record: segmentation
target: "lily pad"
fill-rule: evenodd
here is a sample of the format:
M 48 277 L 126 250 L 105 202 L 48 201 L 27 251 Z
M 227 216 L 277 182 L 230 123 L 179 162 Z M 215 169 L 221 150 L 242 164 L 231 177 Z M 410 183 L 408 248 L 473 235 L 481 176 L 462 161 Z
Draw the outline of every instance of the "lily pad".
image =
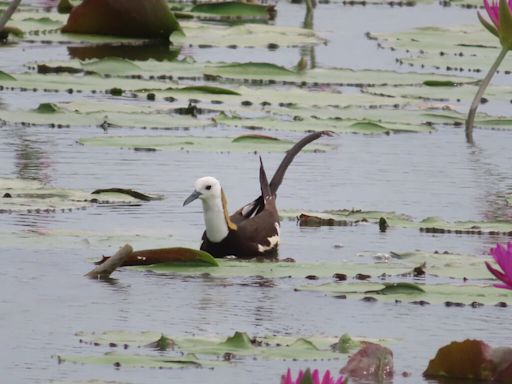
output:
M 190 357 L 165 357 L 159 356 L 131 354 L 116 352 L 107 352 L 102 355 L 97 356 L 73 355 L 58 355 L 56 357 L 59 362 L 66 362 L 83 364 L 106 365 L 117 367 L 159 368 L 157 369 L 176 368 L 186 368 L 190 367 L 194 368 L 218 366 L 223 363 L 215 361 L 199 361 Z
M 370 211 L 370 212 L 355 210 L 330 210 L 322 212 L 305 212 L 289 210 L 282 210 L 280 213 L 281 217 L 296 220 L 302 225 L 307 226 L 331 226 L 335 225 L 342 226 L 368 222 L 378 224 L 380 218 L 384 217 L 387 221 L 389 225 L 404 228 L 416 228 L 423 232 L 441 234 L 474 235 L 497 235 L 499 234 L 508 235 L 512 234 L 512 221 L 463 221 L 449 222 L 437 217 L 428 217 L 418 222 L 406 215 L 387 212 Z
M 495 288 L 489 285 L 451 284 L 422 284 L 421 287 L 425 292 L 418 291 L 414 292 L 408 289 L 404 291 L 400 289 L 392 294 L 388 294 L 380 295 L 375 293 L 387 287 L 383 284 L 375 283 L 357 283 L 337 284 L 330 283 L 326 284 L 313 286 L 303 286 L 298 290 L 317 291 L 324 292 L 336 295 L 345 295 L 347 298 L 359 300 L 369 296 L 375 297 L 378 301 L 389 302 L 394 302 L 398 300 L 405 303 L 430 304 L 439 304 L 460 303 L 463 305 L 473 305 L 477 306 L 483 304 L 494 305 L 500 302 L 512 303 L 512 294 Z
M 134 251 L 123 264 L 122 266 L 147 265 L 151 265 L 161 263 L 186 263 L 187 266 L 193 266 L 195 265 L 202 266 L 206 265 L 211 266 L 219 266 L 218 261 L 207 252 L 195 249 L 180 247 L 176 247 L 172 248 L 165 248 L 146 250 L 142 250 Z M 99 265 L 107 259 L 105 258 L 98 263 Z
M 450 70 L 459 73 L 463 71 L 476 73 L 481 77 L 480 72 L 485 71 L 497 57 L 499 50 L 499 41 L 487 31 L 480 24 L 475 22 L 474 24 L 445 27 L 431 26 L 415 28 L 409 31 L 394 33 L 372 33 L 371 38 L 377 39 L 383 46 L 392 48 L 399 56 L 402 63 L 437 69 Z M 506 60 L 500 66 L 501 71 L 512 71 L 512 64 Z
M 286 152 L 294 143 L 286 140 L 264 139 L 247 141 L 236 141 L 232 138 L 218 137 L 182 137 L 160 136 L 127 136 L 123 137 L 107 136 L 83 138 L 78 141 L 82 144 L 102 147 L 139 148 L 152 148 L 157 150 L 219 152 L 219 147 L 221 152 Z M 304 152 L 327 151 L 332 150 L 334 147 L 327 145 L 313 144 L 304 149 Z
M 392 252 L 387 262 L 369 263 L 364 264 L 356 262 L 308 263 L 269 262 L 218 260 L 219 268 L 203 270 L 213 277 L 254 276 L 263 276 L 267 278 L 304 278 L 309 275 L 313 275 L 319 278 L 327 278 L 331 279 L 334 273 L 343 273 L 352 278 L 359 274 L 364 274 L 372 276 L 397 276 L 401 278 L 413 278 L 413 268 L 423 264 L 429 279 L 439 277 L 453 278 L 462 280 L 463 278 L 485 280 L 490 281 L 491 277 L 480 257 L 465 255 L 419 252 L 410 252 L 408 257 L 401 258 L 393 257 L 399 253 Z M 153 265 L 145 267 L 134 267 L 163 273 L 175 273 L 193 275 L 203 272 L 200 269 L 177 265 Z
M 228 2 L 202 3 L 193 6 L 190 12 L 210 14 L 221 16 L 225 16 L 251 18 L 269 18 L 269 6 L 258 4 L 233 1 L 226 1 Z
M 20 211 L 39 212 L 51 212 L 72 210 L 91 206 L 94 203 L 140 203 L 140 200 L 131 196 L 119 193 L 97 194 L 93 194 L 79 190 L 52 187 L 33 180 L 11 179 L 4 179 L 0 178 L 0 213 Z
M 281 360 L 285 359 L 302 360 L 329 359 L 341 359 L 346 357 L 331 348 L 336 338 L 330 337 L 313 337 L 309 338 L 276 336 L 267 336 L 252 338 L 243 332 L 235 332 L 234 335 L 223 340 L 219 338 L 205 338 L 199 337 L 173 338 L 175 353 L 181 353 L 187 356 L 191 355 L 204 357 L 202 362 L 208 361 L 211 356 L 222 358 L 226 353 L 233 354 L 240 358 L 260 358 L 270 360 Z M 108 331 L 98 335 L 81 332 L 77 334 L 83 343 L 98 345 L 108 345 L 116 347 L 128 346 L 133 347 L 144 348 L 162 335 L 155 332 L 144 332 Z M 103 356 L 99 356 L 98 360 L 103 360 Z M 92 358 L 92 362 L 97 361 Z

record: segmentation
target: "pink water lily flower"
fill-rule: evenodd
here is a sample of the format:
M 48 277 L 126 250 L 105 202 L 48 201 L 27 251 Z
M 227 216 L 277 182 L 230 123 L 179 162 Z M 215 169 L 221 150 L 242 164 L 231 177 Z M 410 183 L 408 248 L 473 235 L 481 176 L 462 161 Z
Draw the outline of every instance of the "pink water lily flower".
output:
M 500 8 L 499 0 L 491 0 L 490 4 L 488 0 L 484 0 L 484 5 L 487 12 L 491 20 L 498 29 L 500 28 L 500 21 L 499 6 Z M 512 10 L 512 0 L 508 0 L 508 8 Z
M 466 138 L 469 143 L 473 144 L 473 137 L 472 133 L 477 109 L 482 97 L 492 78 L 509 50 L 512 50 L 512 0 L 483 0 L 485 8 L 492 22 L 487 20 L 477 11 L 478 18 L 482 24 L 489 32 L 498 37 L 502 48 L 497 58 L 480 84 L 479 88 L 471 104 L 465 124 Z
M 479 12 L 477 17 L 487 30 L 499 38 L 502 46 L 511 49 L 512 47 L 512 33 L 511 29 L 512 23 L 512 0 L 483 0 L 484 6 L 490 19 L 492 20 L 492 24 L 485 20 Z
M 512 290 L 512 242 L 508 242 L 506 246 L 502 244 L 497 244 L 495 248 L 490 248 L 490 253 L 501 269 L 502 271 L 497 269 L 492 266 L 486 260 L 485 264 L 488 270 L 498 279 L 504 283 L 502 284 L 494 284 L 495 287 L 500 288 Z
M 289 368 L 286 375 L 282 375 L 281 380 L 281 384 L 346 384 L 349 382 L 343 375 L 336 379 L 332 377 L 329 370 L 326 371 L 321 380 L 318 369 L 314 369 L 312 373 L 309 368 L 304 372 L 300 370 L 296 379 L 296 380 L 292 379 L 291 371 Z

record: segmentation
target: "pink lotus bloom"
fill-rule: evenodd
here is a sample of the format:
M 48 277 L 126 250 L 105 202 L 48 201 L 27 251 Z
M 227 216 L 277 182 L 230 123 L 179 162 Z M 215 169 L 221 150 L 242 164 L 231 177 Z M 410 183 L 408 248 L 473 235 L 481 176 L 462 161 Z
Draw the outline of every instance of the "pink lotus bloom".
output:
M 498 29 L 500 27 L 499 8 L 499 1 L 495 0 L 491 0 L 491 3 L 488 2 L 488 0 L 484 0 L 484 5 L 487 12 L 491 20 Z M 509 1 L 509 7 L 511 3 L 511 1 L 510 0 Z
M 511 49 L 511 39 L 512 39 L 510 27 L 512 26 L 512 0 L 483 0 L 484 5 L 488 15 L 492 22 L 492 24 L 490 23 L 481 16 L 479 12 L 477 13 L 480 21 L 487 30 L 499 38 L 502 45 L 505 48 Z
M 501 271 L 492 267 L 486 260 L 485 264 L 488 270 L 497 278 L 503 282 L 503 284 L 494 284 L 495 287 L 500 288 L 512 290 L 512 242 L 508 242 L 506 246 L 502 244 L 497 244 L 495 248 L 490 248 L 490 253 L 501 269 Z
M 304 372 L 300 370 L 296 380 L 293 380 L 290 369 L 288 369 L 287 374 L 281 376 L 281 384 L 347 384 L 348 380 L 343 376 L 341 376 L 337 379 L 331 376 L 329 369 L 325 373 L 320 381 L 320 375 L 318 369 L 315 369 L 312 373 L 309 368 Z

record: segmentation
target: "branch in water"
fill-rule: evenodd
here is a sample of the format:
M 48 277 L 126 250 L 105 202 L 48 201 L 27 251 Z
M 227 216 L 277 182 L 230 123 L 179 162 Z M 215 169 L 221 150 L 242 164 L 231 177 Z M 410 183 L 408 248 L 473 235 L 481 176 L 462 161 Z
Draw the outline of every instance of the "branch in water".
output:
M 122 265 L 125 261 L 133 252 L 133 248 L 128 244 L 119 249 L 117 253 L 113 256 L 109 258 L 103 263 L 97 266 L 92 270 L 84 276 L 88 277 L 92 279 L 97 279 L 108 278 L 118 267 Z

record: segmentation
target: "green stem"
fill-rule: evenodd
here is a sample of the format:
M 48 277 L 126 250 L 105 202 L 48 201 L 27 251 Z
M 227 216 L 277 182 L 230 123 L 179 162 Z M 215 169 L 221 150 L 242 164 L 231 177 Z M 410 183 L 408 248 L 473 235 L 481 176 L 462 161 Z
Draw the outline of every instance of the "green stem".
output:
M 497 69 L 505 57 L 509 49 L 507 48 L 502 48 L 502 49 L 496 60 L 491 67 L 489 71 L 485 77 L 482 81 L 478 90 L 473 100 L 471 105 L 467 116 L 465 129 L 466 135 L 466 139 L 468 143 L 473 144 L 473 131 L 474 121 L 477 109 L 483 95 Z

